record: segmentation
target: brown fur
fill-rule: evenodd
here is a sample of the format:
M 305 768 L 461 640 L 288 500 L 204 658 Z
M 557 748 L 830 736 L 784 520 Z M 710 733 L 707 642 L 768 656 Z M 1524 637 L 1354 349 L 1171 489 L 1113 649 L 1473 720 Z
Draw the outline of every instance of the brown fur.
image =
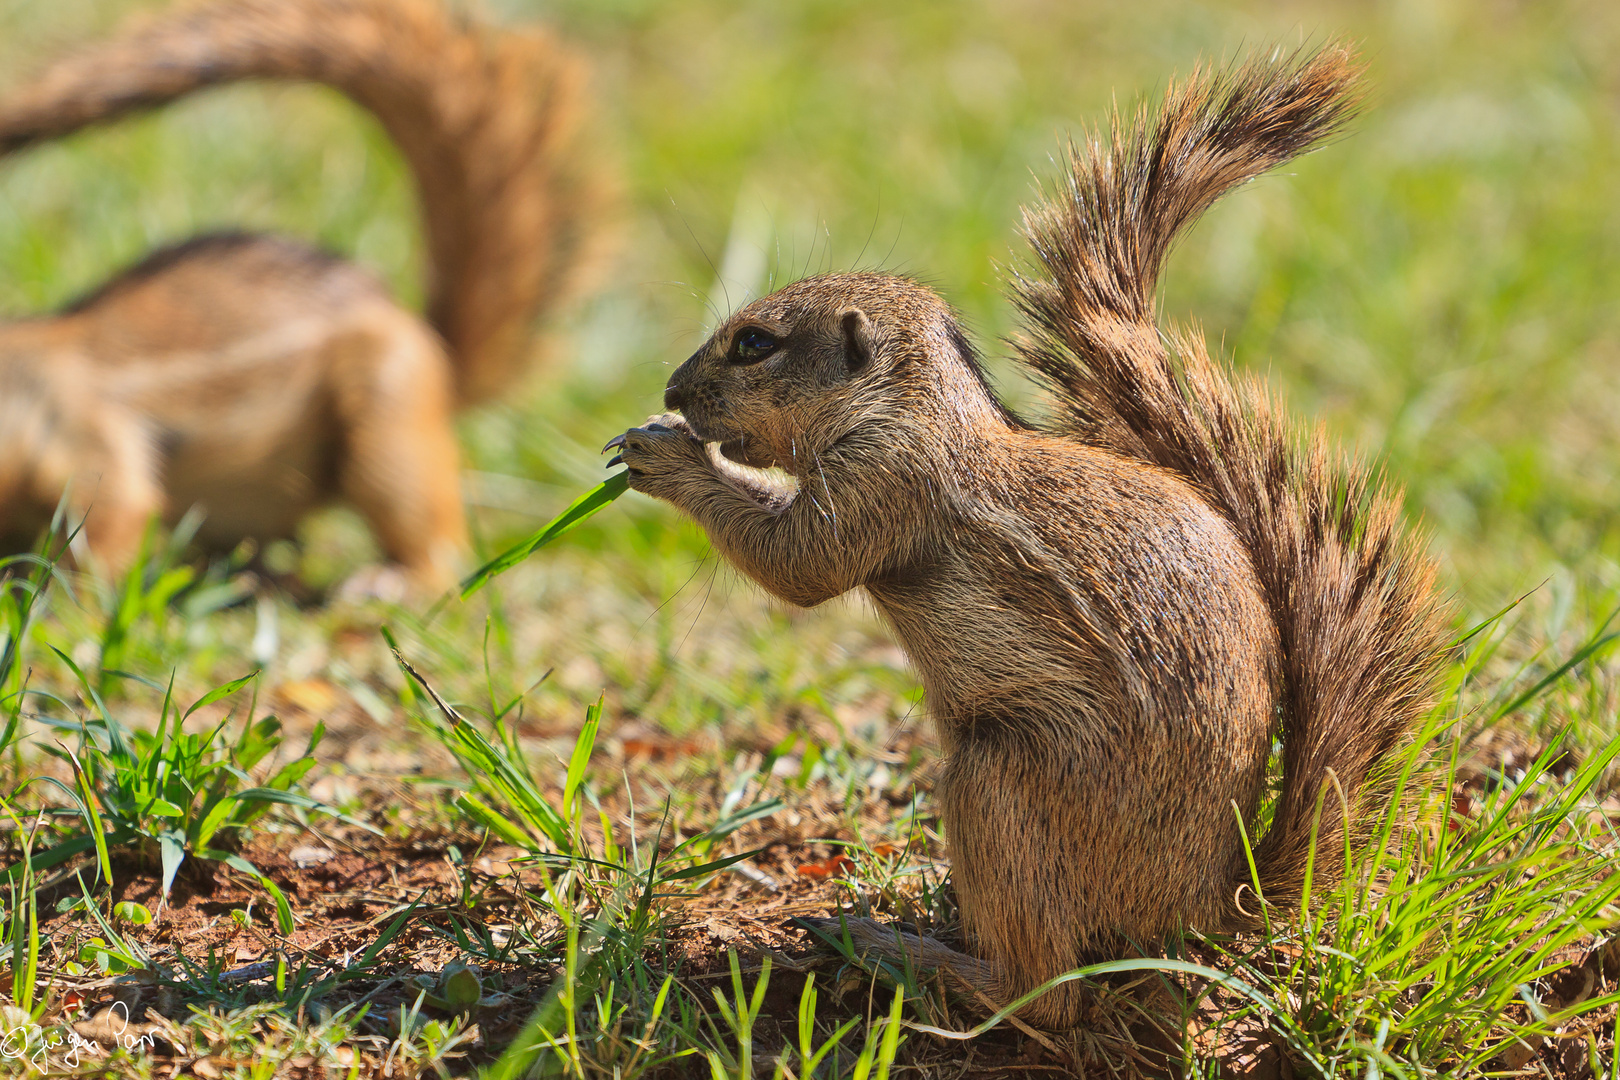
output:
M 1301 152 L 1339 127 L 1352 104 L 1356 65 L 1344 47 L 1267 59 L 1174 86 L 1158 114 L 1144 113 L 1071 154 L 1069 182 L 1029 217 L 1027 230 L 1044 270 L 1014 285 L 1030 331 L 1018 354 L 1055 392 L 1059 416 L 1047 430 L 1029 427 L 998 404 L 949 308 L 925 287 L 883 274 L 836 274 L 798 282 L 737 312 L 669 380 L 666 415 L 617 439 L 634 488 L 675 503 L 704 528 L 723 555 L 780 599 L 807 606 L 863 586 L 918 667 L 947 758 L 939 794 L 971 957 L 866 920 L 850 924 L 861 947 L 947 966 L 1003 1002 L 1097 955 L 1153 945 L 1184 925 L 1219 931 L 1248 926 L 1259 905 L 1239 898 L 1250 877 L 1236 813 L 1253 833 L 1269 750 L 1280 723 L 1286 775 L 1274 822 L 1255 851 L 1266 901 L 1298 902 L 1317 796 L 1332 772 L 1355 806 L 1377 764 L 1410 730 L 1430 695 L 1443 636 L 1430 565 L 1401 527 L 1396 494 L 1280 416 L 1257 381 L 1234 381 L 1192 334 L 1159 334 L 1151 298 L 1173 235 L 1224 191 Z M 1024 1015 L 1046 1025 L 1072 1024 L 1081 997 L 1071 983 L 1029 1005 Z M 731 464 L 779 465 L 798 480 L 795 495 Z M 1345 823 L 1331 797 L 1320 835 L 1329 852 Z M 744 353 L 756 333 L 777 344 L 762 358 Z
M 112 568 L 128 562 L 147 518 L 156 510 L 172 520 L 199 503 L 208 514 L 198 538 L 211 547 L 289 535 L 305 512 L 340 495 L 365 514 L 388 555 L 429 588 L 449 584 L 466 541 L 451 420 L 455 409 L 492 397 L 533 365 L 533 321 L 566 296 L 583 256 L 600 186 L 582 171 L 577 125 L 581 65 L 542 32 L 496 33 L 453 16 L 433 0 L 223 0 L 170 13 L 56 63 L 0 101 L 0 152 L 8 152 L 220 83 L 253 78 L 314 81 L 335 87 L 377 116 L 401 150 L 417 181 L 430 265 L 428 324 L 399 307 L 367 272 L 291 241 L 259 236 L 209 237 L 158 253 L 56 316 L 0 325 L 0 541 L 26 545 L 70 485 L 92 552 Z

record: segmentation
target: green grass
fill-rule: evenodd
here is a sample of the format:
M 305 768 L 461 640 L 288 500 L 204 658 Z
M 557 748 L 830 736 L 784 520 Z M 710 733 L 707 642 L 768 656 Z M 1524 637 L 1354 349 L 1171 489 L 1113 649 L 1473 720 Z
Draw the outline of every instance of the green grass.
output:
M 1198 319 L 1236 364 L 1257 369 L 1339 439 L 1388 462 L 1471 624 L 1530 594 L 1457 659 L 1421 774 L 1345 881 L 1254 941 L 1191 943 L 1179 962 L 1218 969 L 1253 995 L 1186 971 L 1112 976 L 1113 1001 L 1063 1053 L 1118 1063 L 1143 1022 L 1162 1026 L 1194 1074 L 1214 1076 L 1217 1038 L 1249 1039 L 1323 1075 L 1459 1075 L 1580 1057 L 1597 1076 L 1615 1074 L 1612 971 L 1573 1004 L 1557 995 L 1615 921 L 1611 751 L 1620 696 L 1612 614 L 1620 596 L 1620 225 L 1620 10 L 1608 3 L 1084 3 L 489 0 L 500 19 L 550 18 L 595 60 L 599 140 L 627 177 L 627 208 L 617 258 L 597 291 L 553 327 L 555 363 L 524 392 L 461 422 L 480 557 L 494 559 L 603 479 L 601 442 L 659 407 L 662 382 L 721 313 L 774 283 L 827 267 L 876 266 L 913 273 L 941 288 L 993 355 L 1014 327 L 999 268 L 1018 261 L 1017 208 L 1051 172 L 1061 138 L 1193 64 L 1262 43 L 1344 33 L 1364 43 L 1374 96 L 1348 137 L 1219 205 L 1172 257 L 1162 307 Z M 1025 1052 L 1005 1025 L 966 1045 L 903 1024 L 968 1031 L 977 1018 L 926 976 L 825 961 L 804 973 L 718 938 L 707 960 L 678 959 L 709 913 L 777 900 L 723 861 L 766 845 L 785 866 L 846 852 L 854 868 L 813 895 L 949 931 L 955 921 L 929 789 L 934 754 L 905 661 L 859 601 L 786 613 L 716 562 L 702 536 L 662 507 L 630 494 L 477 593 L 429 611 L 346 604 L 310 611 L 256 590 L 233 564 L 187 565 L 157 536 L 145 565 L 112 586 L 35 567 L 0 591 L 0 748 L 8 791 L 46 772 L 77 793 L 36 829 L 41 784 L 15 803 L 6 864 L 100 829 L 109 853 L 84 856 L 86 892 L 34 908 L 22 870 L 5 900 L 14 1001 L 49 1027 L 84 966 L 155 962 L 180 1002 L 167 1013 L 187 1051 L 262 1076 L 308 1057 L 334 1067 L 451 1075 L 496 1062 L 491 1016 L 542 1009 L 536 1044 L 557 1075 L 796 1075 L 877 1075 Z M 360 259 L 412 303 L 422 290 L 410 181 L 377 127 L 332 94 L 305 88 L 235 87 L 0 164 L 0 314 L 19 318 L 67 301 L 157 244 L 214 227 L 282 229 Z M 447 897 L 393 903 L 342 969 L 277 937 L 277 972 L 239 985 L 222 957 L 137 955 L 151 928 L 120 918 L 91 866 L 134 855 L 180 823 L 204 830 L 211 784 L 262 790 L 286 758 L 242 756 L 236 737 L 264 715 L 220 700 L 187 722 L 172 702 L 196 701 L 254 668 L 295 749 L 328 720 L 316 765 L 287 783 L 398 837 L 425 822 L 445 834 L 457 885 Z M 150 3 L 128 0 L 0 1 L 0 79 Z M 336 582 L 375 553 L 356 517 L 336 510 L 309 523 L 300 549 L 276 552 L 316 584 Z M 527 856 L 522 888 L 493 885 L 475 869 L 485 830 Z M 402 673 L 376 628 L 385 622 L 449 710 L 443 713 Z M 37 713 L 85 719 L 65 762 Z M 270 837 L 305 835 L 295 808 L 254 821 Z M 158 770 L 191 786 L 137 813 Z M 546 993 L 503 990 L 511 972 L 545 973 Z M 1030 404 L 1033 393 L 1004 363 L 995 367 L 1009 397 Z M 480 969 L 459 977 L 429 945 Z

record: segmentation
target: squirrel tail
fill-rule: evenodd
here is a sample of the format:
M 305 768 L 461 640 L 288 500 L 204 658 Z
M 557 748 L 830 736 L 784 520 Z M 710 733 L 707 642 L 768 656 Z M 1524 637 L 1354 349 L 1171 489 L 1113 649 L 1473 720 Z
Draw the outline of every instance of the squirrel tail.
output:
M 484 400 L 512 383 L 529 366 L 533 320 L 567 293 L 586 248 L 599 185 L 582 172 L 575 146 L 583 65 L 547 35 L 537 32 L 490 32 L 453 16 L 434 0 L 225 0 L 157 17 L 59 60 L 0 100 L 0 155 L 132 112 L 167 103 L 204 87 L 246 79 L 308 80 L 333 87 L 376 116 L 405 157 L 417 184 L 429 261 L 427 317 L 450 346 L 461 403 Z
M 1383 780 L 1376 765 L 1413 730 L 1429 703 L 1444 650 L 1444 619 L 1423 545 L 1403 528 L 1399 494 L 1382 476 L 1332 450 L 1322 432 L 1288 422 L 1257 378 L 1237 376 L 1211 360 L 1199 334 L 1157 328 L 1153 299 L 1159 272 L 1177 232 L 1227 191 L 1336 134 L 1357 107 L 1360 66 L 1348 46 L 1331 43 L 1319 48 L 1276 53 L 1215 73 L 1203 69 L 1170 88 L 1159 111 L 1141 110 L 1127 122 L 1115 114 L 1108 139 L 1095 135 L 1070 151 L 1067 182 L 1025 218 L 1025 233 L 1046 273 L 1018 275 L 1013 288 L 1028 331 L 1018 347 L 1023 361 L 1057 396 L 1060 426 L 1079 439 L 1181 474 L 1229 519 L 1250 553 L 1280 637 L 1283 784 L 1270 827 L 1254 851 L 1266 900 L 1292 905 L 1300 899 L 1314 831 L 1324 853 L 1363 817 L 1356 812 Z M 1337 861 L 1328 854 L 1317 868 L 1317 880 L 1332 880 Z M 1249 880 L 1244 867 L 1234 888 Z

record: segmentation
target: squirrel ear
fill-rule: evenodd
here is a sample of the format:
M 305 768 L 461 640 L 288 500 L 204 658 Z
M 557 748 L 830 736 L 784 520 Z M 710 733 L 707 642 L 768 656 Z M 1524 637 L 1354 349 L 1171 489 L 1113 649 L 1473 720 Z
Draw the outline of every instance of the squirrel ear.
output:
M 853 373 L 861 370 L 871 361 L 873 354 L 873 326 L 867 316 L 860 309 L 848 308 L 839 315 L 844 339 L 844 358 L 848 372 Z

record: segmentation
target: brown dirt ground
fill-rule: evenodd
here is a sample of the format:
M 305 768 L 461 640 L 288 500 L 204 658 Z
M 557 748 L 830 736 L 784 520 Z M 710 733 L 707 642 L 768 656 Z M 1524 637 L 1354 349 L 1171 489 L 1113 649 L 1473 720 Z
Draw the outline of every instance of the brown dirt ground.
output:
M 320 997 L 324 1009 L 369 1006 L 350 1043 L 322 1058 L 294 1055 L 277 1075 L 324 1077 L 330 1064 L 349 1064 L 360 1075 L 411 1076 L 416 1067 L 389 1056 L 399 1017 L 462 951 L 445 936 L 455 917 L 509 932 L 520 923 L 543 942 L 548 928 L 525 895 L 542 881 L 512 847 L 485 844 L 480 834 L 455 826 L 437 788 L 405 778 L 356 777 L 382 761 L 411 761 L 419 777 L 424 746 L 401 751 L 395 738 L 353 707 L 340 718 L 320 755 L 348 771 L 318 780 L 316 794 L 332 799 L 340 788 L 370 808 L 386 836 L 348 825 L 276 826 L 252 835 L 241 852 L 285 892 L 298 921 L 285 939 L 275 931 L 273 906 L 258 884 L 219 866 L 189 862 L 162 903 L 157 867 L 126 856 L 115 863 L 113 900 L 138 902 L 157 914 L 154 923 L 126 931 L 177 979 L 64 977 L 58 967 L 99 931 L 80 911 L 56 912 L 55 903 L 77 891 L 77 882 L 62 880 L 40 897 L 45 968 L 55 970 L 59 1006 L 81 1037 L 107 1046 L 129 1031 L 151 1035 L 150 1075 L 219 1077 L 254 1063 L 250 1051 L 202 1042 L 185 1023 L 197 1001 L 249 1003 L 271 997 L 277 958 L 322 978 L 347 971 L 410 904 L 419 907 L 373 966 Z M 950 936 L 950 904 L 914 905 L 907 886 L 885 887 L 879 867 L 863 865 L 856 880 L 831 839 L 853 841 L 852 819 L 877 854 L 926 866 L 938 880 L 948 868 L 936 836 L 908 851 L 888 841 L 908 803 L 896 787 L 870 795 L 854 816 L 823 786 L 793 795 L 784 809 L 741 830 L 715 855 L 759 849 L 761 853 L 690 894 L 660 901 L 669 931 L 651 966 L 672 970 L 698 1003 L 730 985 L 728 951 L 735 949 L 748 973 L 769 953 L 775 971 L 755 1033 L 757 1054 L 772 1055 L 792 1038 L 803 973 L 815 972 L 829 1029 L 851 1014 L 882 1014 L 892 992 L 817 950 L 788 920 L 861 902 Z M 1118 998 L 1100 1001 L 1088 1030 L 1063 1037 L 1036 1035 L 1009 1025 L 966 1043 L 913 1032 L 895 1075 L 925 1076 L 1111 1075 L 1104 1063 L 1143 1075 L 1162 1074 L 1153 1051 L 1173 1044 L 1140 1016 L 1177 1017 L 1160 1023 L 1179 1038 L 1180 1014 L 1143 980 L 1115 986 Z M 712 749 L 624 717 L 599 746 L 606 774 L 629 771 L 640 788 L 642 840 L 647 843 L 646 807 L 659 805 L 656 790 L 688 785 L 696 768 L 713 784 Z M 532 955 L 515 961 L 482 964 L 486 997 L 471 1018 L 477 1033 L 451 1065 L 458 1075 L 494 1059 L 547 993 L 560 968 Z M 1295 1075 L 1289 1052 L 1262 1022 L 1230 1023 L 1236 1003 L 1215 992 L 1200 1007 L 1191 1023 L 1221 1034 L 1198 1036 L 1201 1049 L 1219 1057 L 1228 1076 L 1267 1080 Z M 1542 1045 L 1523 1047 L 1500 1066 L 1558 1080 L 1586 1080 L 1588 1035 L 1604 1054 L 1612 1053 L 1613 1007 L 1585 1017 Z M 1613 992 L 1620 973 L 1620 948 L 1570 953 L 1571 966 L 1539 991 L 1549 1009 Z M 323 683 L 274 691 L 293 744 L 304 713 L 340 714 Z M 925 1006 L 933 1023 L 965 1029 L 977 1019 L 972 1004 L 941 992 Z M 1535 756 L 1536 747 L 1491 744 L 1477 753 L 1492 768 L 1507 769 Z M 213 973 L 209 994 L 187 994 L 180 957 Z M 573 731 L 535 728 L 524 736 L 572 743 Z M 687 1057 L 667 1075 L 707 1075 L 700 1060 Z M 623 792 L 611 792 L 603 808 L 626 821 Z M 1479 769 L 1464 776 L 1462 798 L 1481 785 Z M 907 759 L 911 746 L 890 747 L 896 762 Z M 1220 966 L 1213 952 L 1193 957 Z M 478 896 L 469 909 L 463 886 Z

